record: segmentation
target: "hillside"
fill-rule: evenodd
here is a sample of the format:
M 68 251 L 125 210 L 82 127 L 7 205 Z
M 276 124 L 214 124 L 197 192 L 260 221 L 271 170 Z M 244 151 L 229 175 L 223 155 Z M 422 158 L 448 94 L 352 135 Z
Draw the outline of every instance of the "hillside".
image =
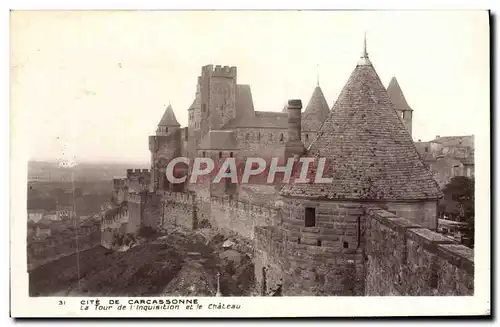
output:
M 231 248 L 222 247 L 225 238 L 219 234 L 214 235 L 208 231 L 198 233 L 174 231 L 167 235 L 159 236 L 134 247 L 125 252 L 113 252 L 100 246 L 68 256 L 38 267 L 30 273 L 30 296 L 50 296 L 57 295 L 84 296 L 150 296 L 166 294 L 182 296 L 196 295 L 201 296 L 215 296 L 217 282 L 216 277 L 217 272 L 221 273 L 221 292 L 226 296 L 241 296 L 250 295 L 253 288 L 253 265 L 246 246 L 242 241 L 231 238 Z

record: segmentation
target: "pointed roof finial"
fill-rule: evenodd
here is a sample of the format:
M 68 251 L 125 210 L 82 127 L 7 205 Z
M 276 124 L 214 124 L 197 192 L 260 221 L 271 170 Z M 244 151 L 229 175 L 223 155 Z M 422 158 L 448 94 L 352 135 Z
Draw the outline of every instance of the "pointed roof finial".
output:
M 358 65 L 371 65 L 371 63 L 368 56 L 367 47 L 367 42 L 366 31 L 364 34 L 364 40 L 363 51 L 361 55 L 359 62 L 358 60 Z
M 366 34 L 367 36 L 366 30 L 364 33 L 364 45 L 363 56 L 364 58 L 368 58 L 367 47 L 367 39 Z
M 317 86 L 319 86 L 319 64 L 317 64 Z

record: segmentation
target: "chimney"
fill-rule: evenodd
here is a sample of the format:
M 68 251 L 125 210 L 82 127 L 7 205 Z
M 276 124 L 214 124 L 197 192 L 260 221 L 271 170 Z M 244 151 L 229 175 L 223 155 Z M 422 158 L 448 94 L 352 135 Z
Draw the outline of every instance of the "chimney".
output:
M 301 156 L 304 152 L 305 148 L 301 140 L 301 115 L 302 103 L 300 99 L 293 99 L 288 101 L 288 138 L 285 147 L 285 160 L 296 155 Z

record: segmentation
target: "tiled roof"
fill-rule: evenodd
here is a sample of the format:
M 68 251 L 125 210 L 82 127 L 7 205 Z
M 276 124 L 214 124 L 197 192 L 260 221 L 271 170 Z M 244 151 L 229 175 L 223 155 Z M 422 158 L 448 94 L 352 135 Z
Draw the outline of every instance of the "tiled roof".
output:
M 392 102 L 397 110 L 408 110 L 412 111 L 405 98 L 397 80 L 396 77 L 392 77 L 392 78 L 387 89 L 388 94 Z
M 175 116 L 174 112 L 170 104 L 165 111 L 158 125 L 159 126 L 166 126 L 171 127 L 169 126 L 176 127 L 180 127 L 180 125 L 177 120 Z
M 438 143 L 444 146 L 450 146 L 450 147 L 454 146 L 461 147 L 459 146 L 468 147 L 474 147 L 474 136 L 472 135 L 468 135 L 466 136 L 451 136 L 437 137 L 433 140 L 430 142 L 437 143 Z
M 238 150 L 236 136 L 234 131 L 228 130 L 211 130 L 205 135 L 200 144 L 199 149 L 208 150 Z
M 328 116 L 330 112 L 327 102 L 321 89 L 318 85 L 314 91 L 304 112 L 302 115 L 302 131 L 318 131 L 322 124 Z
M 249 117 L 253 117 L 254 111 L 253 99 L 250 86 L 248 85 L 237 84 L 236 89 L 236 119 L 244 119 Z
M 442 196 L 440 189 L 421 159 L 410 136 L 397 114 L 387 92 L 366 55 L 365 60 L 360 60 L 340 94 L 331 112 L 318 133 L 317 139 L 311 144 L 306 157 L 326 157 L 327 163 L 323 176 L 333 178 L 332 184 L 287 184 L 281 190 L 282 196 L 293 196 L 310 198 L 368 200 L 412 200 L 435 199 Z

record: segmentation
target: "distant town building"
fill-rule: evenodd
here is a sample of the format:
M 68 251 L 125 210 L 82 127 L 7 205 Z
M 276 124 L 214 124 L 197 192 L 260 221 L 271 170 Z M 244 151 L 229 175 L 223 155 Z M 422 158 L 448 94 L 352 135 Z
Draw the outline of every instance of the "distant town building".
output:
M 45 214 L 45 210 L 40 209 L 38 210 L 28 210 L 28 221 L 31 221 L 35 223 L 39 222 L 44 216 Z
M 474 177 L 474 135 L 460 136 L 450 136 L 442 137 L 438 135 L 435 139 L 427 142 L 415 142 L 417 149 L 426 165 L 430 168 L 439 184 L 442 187 L 448 183 L 454 177 L 459 176 Z
M 75 213 L 72 206 L 65 206 L 57 205 L 56 210 L 57 221 L 58 220 L 64 220 L 71 219 L 75 217 Z

